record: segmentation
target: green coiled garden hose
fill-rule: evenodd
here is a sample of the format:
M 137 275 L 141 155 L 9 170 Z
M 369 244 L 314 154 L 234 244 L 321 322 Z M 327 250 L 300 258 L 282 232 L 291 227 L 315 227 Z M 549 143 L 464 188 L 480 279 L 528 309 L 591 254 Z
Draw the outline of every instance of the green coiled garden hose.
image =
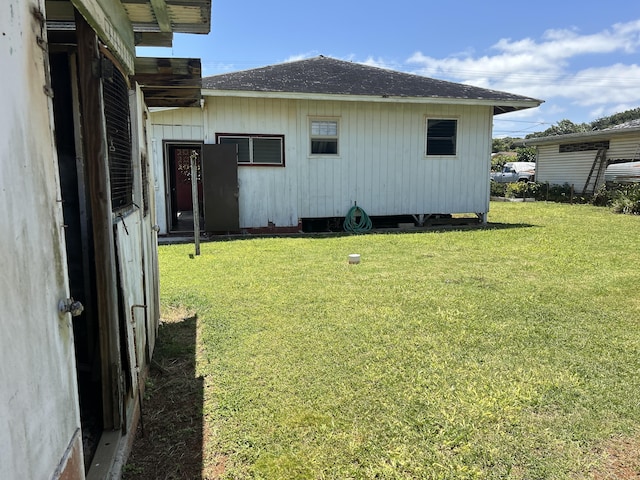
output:
M 364 233 L 372 229 L 372 222 L 370 218 L 362 208 L 355 205 L 350 209 L 345 217 L 343 227 L 345 231 L 355 233 Z

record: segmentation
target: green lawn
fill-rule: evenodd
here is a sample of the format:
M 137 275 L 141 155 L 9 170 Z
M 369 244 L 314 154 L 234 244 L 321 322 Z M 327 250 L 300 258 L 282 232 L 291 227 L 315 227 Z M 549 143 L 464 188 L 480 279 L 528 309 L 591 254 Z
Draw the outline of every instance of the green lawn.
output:
M 161 295 L 164 312 L 180 308 L 198 315 L 197 375 L 204 377 L 204 478 L 224 469 L 223 478 L 305 479 L 586 478 L 604 461 L 604 447 L 611 438 L 636 438 L 640 432 L 640 280 L 639 217 L 615 215 L 602 208 L 540 203 L 492 203 L 489 221 L 495 228 L 487 229 L 321 238 L 257 239 L 205 243 L 200 257 L 190 258 L 193 244 L 160 247 Z M 361 253 L 360 265 L 348 265 L 347 254 Z

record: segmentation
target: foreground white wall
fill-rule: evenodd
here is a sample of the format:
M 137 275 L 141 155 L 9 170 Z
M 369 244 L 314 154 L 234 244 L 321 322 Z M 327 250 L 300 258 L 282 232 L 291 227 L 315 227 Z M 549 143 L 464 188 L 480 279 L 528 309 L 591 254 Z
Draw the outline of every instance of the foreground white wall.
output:
M 3 34 L 0 46 L 0 64 L 5 72 L 0 91 L 0 204 L 4 208 L 0 220 L 0 296 L 2 333 L 0 341 L 0 479 L 50 479 L 66 468 L 70 478 L 83 478 L 79 409 L 76 384 L 73 336 L 70 315 L 59 316 L 57 310 L 58 301 L 68 297 L 67 276 L 62 211 L 59 194 L 57 163 L 54 143 L 51 99 L 44 93 L 47 83 L 45 54 L 36 41 L 43 33 L 40 23 L 31 13 L 32 8 L 44 10 L 44 1 L 3 0 L 0 4 L 0 22 Z M 75 468 L 65 463 L 69 458 L 81 461 Z

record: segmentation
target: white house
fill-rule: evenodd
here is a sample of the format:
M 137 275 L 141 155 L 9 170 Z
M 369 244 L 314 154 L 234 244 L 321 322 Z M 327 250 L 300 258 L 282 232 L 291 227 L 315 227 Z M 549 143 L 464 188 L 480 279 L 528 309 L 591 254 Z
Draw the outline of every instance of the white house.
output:
M 536 180 L 543 183 L 547 182 L 552 185 L 573 185 L 577 193 L 591 194 L 604 180 L 604 170 L 608 164 L 640 160 L 640 120 L 635 120 L 611 128 L 595 131 L 528 139 L 521 142 L 525 146 L 532 146 L 537 148 L 536 173 Z
M 3 207 L 0 228 L 0 293 L 2 333 L 0 339 L 0 474 L 1 479 L 50 479 L 117 478 L 119 459 L 126 455 L 139 417 L 143 378 L 154 346 L 159 314 L 154 195 L 150 195 L 154 178 L 145 131 L 149 129 L 146 105 L 181 106 L 199 104 L 199 60 L 135 59 L 135 45 L 170 45 L 173 31 L 208 32 L 210 24 L 210 1 L 192 0 L 187 12 L 180 0 L 3 0 L 0 4 L 2 87 L 0 91 L 0 203 Z
M 489 179 L 493 115 L 539 106 L 541 100 L 433 79 L 320 56 L 314 58 L 203 78 L 203 104 L 201 109 L 173 109 L 152 112 L 153 159 L 159 175 L 155 193 L 161 234 L 181 229 L 180 216 L 191 208 L 189 177 L 182 175 L 190 153 L 202 154 L 204 229 L 216 231 L 296 230 L 316 219 L 341 218 L 356 202 L 369 216 L 386 217 L 409 215 L 421 220 L 435 214 L 475 213 L 484 221 L 489 208 Z M 212 145 L 237 147 L 238 157 L 222 179 L 218 173 L 225 160 L 212 160 L 219 155 Z

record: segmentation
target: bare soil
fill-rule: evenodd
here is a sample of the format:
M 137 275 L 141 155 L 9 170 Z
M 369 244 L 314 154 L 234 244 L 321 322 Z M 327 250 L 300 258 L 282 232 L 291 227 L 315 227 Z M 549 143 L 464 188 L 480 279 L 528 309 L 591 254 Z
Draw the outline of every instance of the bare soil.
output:
M 603 450 L 605 460 L 601 466 L 594 473 L 593 478 L 596 480 L 635 480 L 640 479 L 640 438 L 615 438 L 610 441 Z
M 202 479 L 203 397 L 203 381 L 195 373 L 195 358 L 197 318 L 187 312 L 172 312 L 169 318 L 162 319 L 147 382 L 142 412 L 142 421 L 138 427 L 132 452 L 124 469 L 123 480 L 157 480 Z

